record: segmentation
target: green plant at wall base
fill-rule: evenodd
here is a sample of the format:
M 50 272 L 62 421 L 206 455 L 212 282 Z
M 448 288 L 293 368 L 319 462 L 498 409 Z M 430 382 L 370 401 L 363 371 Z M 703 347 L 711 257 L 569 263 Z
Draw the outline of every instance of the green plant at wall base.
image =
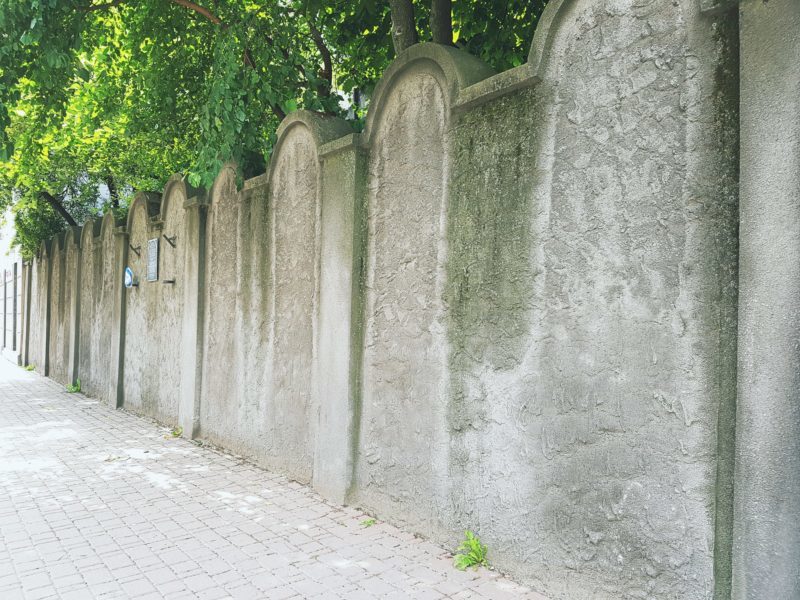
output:
M 26 371 L 34 371 L 35 367 L 33 364 L 29 364 L 24 367 Z
M 377 523 L 377 520 L 373 518 L 369 518 L 364 520 L 360 523 L 363 527 L 367 528 L 373 526 Z
M 461 543 L 454 557 L 454 566 L 458 569 L 463 571 L 470 567 L 476 569 L 480 566 L 487 566 L 486 556 L 488 551 L 487 547 L 481 543 L 478 537 L 472 531 L 465 531 L 465 538 Z
M 181 436 L 183 432 L 183 428 L 178 426 L 179 427 L 174 427 L 171 431 L 171 435 L 174 437 L 179 437 Z
M 76 383 L 67 386 L 66 389 L 68 393 L 77 393 L 81 391 L 81 384 L 80 379 L 76 379 Z

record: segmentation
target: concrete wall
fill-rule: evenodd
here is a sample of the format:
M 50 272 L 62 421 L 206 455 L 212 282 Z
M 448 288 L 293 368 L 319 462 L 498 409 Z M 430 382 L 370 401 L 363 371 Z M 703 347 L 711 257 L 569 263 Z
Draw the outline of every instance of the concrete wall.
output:
M 454 484 L 448 502 L 459 526 L 479 528 L 504 561 L 538 579 L 542 588 L 556 598 L 706 598 L 714 594 L 714 563 L 731 550 L 716 539 L 715 524 L 725 516 L 717 505 L 716 487 L 728 485 L 716 472 L 732 451 L 716 434 L 727 435 L 734 400 L 736 243 L 735 159 L 720 144 L 737 101 L 720 82 L 720 73 L 736 54 L 724 40 L 736 32 L 719 25 L 715 40 L 693 28 L 697 7 L 691 3 L 652 3 L 635 8 L 624 2 L 567 2 L 551 6 L 551 38 L 533 48 L 530 63 L 539 66 L 540 85 L 464 115 L 457 128 L 450 233 L 448 305 L 451 309 L 450 482 Z M 497 128 L 495 123 L 512 123 L 509 114 L 527 114 L 531 120 Z M 722 587 L 727 576 L 720 572 L 715 582 Z
M 137 285 L 126 290 L 124 299 L 125 307 L 123 387 L 123 406 L 169 424 L 178 425 L 181 390 L 181 339 L 183 324 L 183 286 L 185 282 L 181 271 L 187 249 L 183 241 L 183 215 L 186 198 L 185 188 L 180 180 L 174 178 L 165 190 L 163 198 L 155 194 L 138 194 L 131 205 L 127 223 L 128 241 L 127 263 L 138 280 Z M 148 240 L 158 239 L 158 281 L 147 281 Z M 165 238 L 175 239 L 175 248 Z
M 740 598 L 792 597 L 799 564 L 790 527 L 758 524 L 761 455 L 771 457 L 762 472 L 777 472 L 785 484 L 767 500 L 789 521 L 794 510 L 786 498 L 798 491 L 787 430 L 772 431 L 752 403 L 737 413 L 737 376 L 741 403 L 769 354 L 768 344 L 742 338 L 738 323 L 759 332 L 758 297 L 738 309 L 739 21 L 732 2 L 692 1 L 632 3 L 627 0 L 551 0 L 539 24 L 527 64 L 499 74 L 460 50 L 430 44 L 414 46 L 394 61 L 375 90 L 363 134 L 342 122 L 298 111 L 285 119 L 266 174 L 240 184 L 233 167 L 225 167 L 208 193 L 190 189 L 176 176 L 160 195 L 137 195 L 125 228 L 84 239 L 78 323 L 78 371 L 111 404 L 127 407 L 312 485 L 333 502 L 350 502 L 453 547 L 469 528 L 489 544 L 491 560 L 555 600 L 731 598 L 732 572 Z M 32 264 L 30 355 L 63 373 L 62 242 Z M 752 40 L 761 40 L 775 13 L 771 6 L 742 8 Z M 145 281 L 147 239 L 159 238 L 159 281 Z M 764 539 L 782 541 L 768 562 L 748 559 L 746 548 Z M 756 126 L 772 100 L 752 112 L 753 140 L 773 139 Z M 790 399 L 767 387 L 779 413 L 792 416 Z M 125 266 L 132 267 L 139 284 L 123 292 L 119 286 Z M 769 439 L 767 455 L 749 452 L 742 439 L 757 447 L 762 433 Z M 787 33 L 783 57 L 800 48 Z M 755 348 L 745 364 L 737 353 L 737 346 Z M 748 174 L 774 172 L 768 162 Z M 751 206 L 761 207 L 752 183 Z M 791 363 L 784 388 L 791 395 Z
M 114 288 L 119 278 L 117 252 L 114 236 L 115 222 L 113 215 L 109 213 L 102 219 L 88 221 L 84 224 L 81 239 L 81 277 L 79 335 L 79 373 L 82 391 L 110 403 L 113 389 L 109 384 L 109 375 L 114 355 L 112 337 L 107 333 L 115 329 L 113 318 L 115 301 Z
M 380 513 L 396 514 L 422 528 L 426 520 L 435 520 L 440 510 L 438 499 L 446 496 L 447 474 L 447 444 L 446 327 L 443 302 L 444 270 L 447 254 L 446 228 L 449 149 L 447 137 L 449 105 L 446 76 L 436 62 L 419 59 L 385 82 L 379 111 L 367 126 L 370 145 L 367 185 L 367 210 L 368 218 L 362 412 L 356 477 L 357 499 Z
M 310 482 L 313 472 L 314 436 L 317 420 L 312 394 L 312 378 L 318 287 L 320 180 L 319 144 L 348 131 L 344 122 L 298 113 L 282 124 L 268 174 L 248 182 L 242 191 L 237 190 L 235 170 L 226 167 L 211 190 L 206 228 L 205 309 L 205 332 L 203 382 L 201 389 L 199 437 L 258 459 L 263 464 L 287 473 L 299 481 Z
M 77 323 L 76 305 L 79 293 L 79 265 L 81 260 L 80 245 L 81 231 L 79 227 L 72 227 L 52 241 L 52 261 L 49 296 L 50 306 L 49 349 L 48 356 L 49 368 L 48 375 L 65 386 L 75 383 L 77 377 L 74 362 L 77 358 L 75 330 Z
M 265 462 L 268 453 L 265 448 L 268 424 L 267 408 L 270 401 L 270 328 L 272 309 L 269 294 L 271 289 L 270 248 L 266 234 L 269 229 L 268 190 L 263 180 L 251 183 L 241 192 L 236 188 L 236 175 L 232 168 L 225 168 L 211 190 L 206 231 L 207 257 L 205 272 L 205 344 L 200 409 L 200 437 Z
M 23 342 L 24 353 L 23 362 L 27 365 L 32 365 L 40 374 L 48 375 L 49 323 L 49 289 L 51 262 L 49 256 L 51 252 L 51 241 L 42 244 L 38 253 L 28 264 L 28 271 L 31 282 L 28 288 L 31 297 L 26 301 L 28 311 L 24 318 L 26 322 L 27 337 Z
M 800 597 L 800 405 L 797 392 L 800 385 L 800 327 L 798 323 L 800 279 L 800 3 L 793 0 L 773 0 L 767 4 L 750 0 L 741 3 L 741 243 L 738 399 L 736 429 L 736 489 L 733 599 Z

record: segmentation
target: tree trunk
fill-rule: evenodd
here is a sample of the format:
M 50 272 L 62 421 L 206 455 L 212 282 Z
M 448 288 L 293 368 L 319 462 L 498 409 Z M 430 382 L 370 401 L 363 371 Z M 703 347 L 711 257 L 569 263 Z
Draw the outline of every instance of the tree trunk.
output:
M 432 0 L 431 7 L 430 24 L 432 33 L 433 41 L 440 44 L 453 46 L 452 15 L 452 0 Z
M 417 43 L 418 37 L 416 28 L 414 10 L 411 0 L 390 0 L 390 4 L 392 24 L 392 38 L 396 56 L 409 47 Z
M 43 199 L 57 212 L 61 215 L 70 226 L 77 226 L 76 222 L 64 207 L 60 201 L 46 191 L 42 191 L 39 195 Z
M 105 177 L 105 183 L 108 189 L 112 207 L 115 209 L 119 209 L 119 192 L 116 185 L 114 180 L 113 175 L 109 174 Z

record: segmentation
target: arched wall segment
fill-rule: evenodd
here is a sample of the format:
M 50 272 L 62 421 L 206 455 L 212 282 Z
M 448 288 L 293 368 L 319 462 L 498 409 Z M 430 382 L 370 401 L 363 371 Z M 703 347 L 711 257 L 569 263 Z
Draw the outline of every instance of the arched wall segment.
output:
M 79 361 L 78 374 L 81 380 L 81 388 L 84 392 L 109 404 L 115 404 L 113 378 L 117 370 L 112 366 L 118 354 L 114 344 L 119 339 L 111 333 L 120 328 L 113 318 L 117 301 L 115 293 L 122 275 L 118 266 L 117 245 L 113 234 L 118 223 L 111 212 L 101 218 L 89 221 L 83 226 L 82 241 L 82 257 L 80 306 Z
M 205 234 L 206 238 L 204 356 L 198 436 L 215 444 L 225 445 L 237 452 L 260 458 L 261 450 L 258 440 L 264 433 L 267 421 L 262 409 L 267 396 L 264 376 L 266 372 L 267 324 L 270 319 L 263 296 L 267 285 L 263 236 L 266 229 L 266 199 L 262 193 L 257 200 L 242 197 L 237 187 L 237 174 L 235 165 L 226 165 L 217 177 L 210 192 Z M 261 285 L 255 286 L 243 267 L 253 257 L 257 265 L 248 265 L 259 273 Z M 255 317 L 256 325 L 250 330 L 257 340 L 251 340 L 250 353 L 244 350 L 247 327 Z M 245 224 L 246 232 L 239 229 L 239 219 L 253 220 L 253 226 Z M 245 204 L 247 209 L 241 209 L 239 204 Z
M 697 2 L 657 3 L 576 0 L 549 3 L 536 32 L 529 68 L 540 82 L 461 116 L 455 132 L 449 227 L 448 289 L 450 361 L 451 500 L 457 526 L 479 528 L 497 563 L 529 578 L 537 589 L 554 598 L 726 598 L 730 487 L 730 447 L 735 355 L 736 159 L 728 149 L 736 129 L 735 64 L 735 22 L 725 16 L 701 18 Z
M 416 44 L 404 51 L 390 66 L 383 75 L 372 96 L 362 139 L 365 145 L 371 145 L 376 128 L 387 102 L 386 97 L 391 95 L 397 80 L 403 78 L 406 71 L 410 69 L 426 69 L 437 74 L 438 81 L 447 97 L 448 105 L 455 103 L 461 91 L 496 74 L 486 63 L 468 53 L 446 46 L 432 43 Z
M 461 88 L 490 74 L 489 68 L 465 54 L 435 44 L 415 46 L 401 56 L 387 72 L 378 89 L 364 135 L 368 147 L 366 195 L 367 214 L 362 393 L 358 452 L 355 466 L 354 493 L 358 502 L 382 514 L 392 514 L 417 528 L 439 530 L 448 527 L 446 489 L 448 460 L 446 311 L 443 300 L 445 286 L 447 195 L 450 161 L 450 107 Z
M 80 317 L 78 336 L 79 351 L 78 356 L 79 360 L 78 369 L 82 391 L 92 396 L 101 398 L 105 397 L 105 386 L 98 383 L 92 371 L 95 365 L 99 367 L 102 360 L 96 348 L 96 344 L 102 337 L 102 331 L 100 336 L 95 336 L 94 332 L 97 306 L 96 287 L 102 283 L 102 275 L 97 267 L 101 262 L 102 243 L 99 237 L 101 226 L 101 219 L 91 219 L 85 222 L 81 230 L 81 277 L 78 283 L 80 290 Z
M 64 381 L 66 374 L 66 367 L 63 357 L 65 345 L 64 338 L 63 277 L 64 266 L 63 233 L 54 237 L 51 243 L 49 294 L 49 307 L 50 319 L 48 349 L 48 376 L 60 382 Z
M 285 118 L 278 131 L 278 140 L 266 175 L 246 183 L 242 191 L 236 189 L 236 174 L 233 166 L 223 170 L 212 188 L 206 231 L 206 248 L 205 353 L 200 408 L 200 435 L 253 457 L 300 480 L 310 481 L 314 448 L 311 379 L 316 311 L 320 180 L 319 145 L 350 130 L 342 121 L 299 111 Z
M 49 286 L 51 262 L 50 258 L 52 241 L 42 242 L 38 252 L 31 262 L 31 280 L 30 291 L 31 295 L 30 312 L 25 318 L 29 321 L 28 330 L 29 339 L 27 343 L 28 353 L 27 362 L 36 368 L 39 374 L 48 375 L 48 361 L 49 329 L 50 317 Z
M 65 386 L 74 383 L 74 366 L 71 362 L 77 358 L 77 350 L 74 345 L 77 321 L 74 303 L 77 302 L 80 252 L 80 228 L 72 226 L 53 240 L 53 262 L 50 281 L 50 313 L 51 317 L 49 351 L 49 376 Z
M 172 184 L 168 186 L 163 200 L 156 194 L 137 194 L 130 208 L 127 227 L 129 248 L 127 265 L 131 268 L 139 284 L 125 291 L 124 380 L 124 406 L 168 424 L 177 424 L 179 420 L 181 374 L 180 345 L 182 331 L 183 283 L 181 270 L 186 249 L 181 243 L 183 235 L 183 215 L 186 191 L 184 186 Z M 158 280 L 147 282 L 148 240 L 158 239 Z M 173 240 L 175 248 L 165 239 Z
M 578 6 L 578 0 L 550 0 L 541 15 L 537 24 L 527 62 L 531 75 L 541 79 L 547 75 L 547 69 L 551 66 L 552 60 L 553 45 L 559 34 L 565 28 L 569 26 L 567 22 L 568 17 Z
M 315 427 L 313 415 L 311 378 L 316 320 L 317 281 L 318 219 L 320 196 L 320 169 L 316 142 L 308 127 L 295 125 L 283 129 L 281 143 L 270 165 L 269 197 L 271 216 L 270 228 L 271 256 L 271 298 L 273 320 L 271 324 L 270 398 L 267 410 L 267 452 L 270 456 L 269 461 L 303 481 L 311 481 Z

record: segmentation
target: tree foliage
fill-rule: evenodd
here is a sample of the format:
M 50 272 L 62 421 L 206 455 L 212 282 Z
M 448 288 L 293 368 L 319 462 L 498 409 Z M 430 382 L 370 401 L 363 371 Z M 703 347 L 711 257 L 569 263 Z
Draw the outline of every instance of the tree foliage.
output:
M 196 186 L 209 186 L 225 161 L 237 161 L 246 177 L 262 172 L 281 118 L 298 107 L 329 114 L 349 115 L 356 129 L 360 128 L 364 103 L 394 55 L 392 19 L 397 20 L 396 0 L 285 0 L 278 2 L 235 0 L 0 0 L 0 208 L 14 205 L 18 241 L 26 255 L 32 254 L 41 242 L 65 226 L 65 219 L 53 208 L 57 202 L 79 223 L 89 216 L 110 209 L 124 211 L 126 200 L 137 189 L 160 189 L 171 173 L 183 171 Z M 413 25 L 413 38 L 422 41 L 452 35 L 451 43 L 465 48 L 501 70 L 523 63 L 544 2 L 469 0 L 428 4 L 402 0 Z

